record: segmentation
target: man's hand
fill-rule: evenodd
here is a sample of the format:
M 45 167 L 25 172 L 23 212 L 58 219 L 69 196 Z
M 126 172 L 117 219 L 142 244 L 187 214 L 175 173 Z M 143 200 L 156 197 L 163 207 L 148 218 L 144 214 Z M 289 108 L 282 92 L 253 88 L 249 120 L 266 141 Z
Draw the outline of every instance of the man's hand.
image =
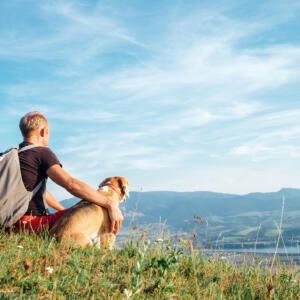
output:
M 121 228 L 123 220 L 123 216 L 117 204 L 113 204 L 108 207 L 108 211 L 111 223 L 111 226 L 110 231 L 116 235 L 119 229 Z

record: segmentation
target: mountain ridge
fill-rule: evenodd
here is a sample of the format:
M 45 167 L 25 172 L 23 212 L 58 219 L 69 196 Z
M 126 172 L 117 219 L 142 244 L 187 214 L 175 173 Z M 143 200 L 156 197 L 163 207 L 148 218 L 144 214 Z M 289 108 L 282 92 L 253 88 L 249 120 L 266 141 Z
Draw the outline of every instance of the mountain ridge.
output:
M 188 227 L 194 230 L 201 239 L 208 240 L 219 239 L 220 234 L 226 234 L 225 238 L 234 241 L 241 241 L 256 240 L 258 228 L 260 228 L 260 238 L 265 241 L 272 239 L 278 235 L 278 230 L 275 224 L 279 224 L 283 200 L 284 198 L 284 209 L 283 232 L 286 239 L 300 240 L 300 189 L 290 188 L 283 188 L 276 192 L 258 193 L 250 193 L 243 195 L 221 193 L 206 191 L 180 192 L 174 191 L 150 191 L 146 192 L 132 191 L 128 200 L 124 203 L 119 205 L 124 215 L 123 229 L 135 225 L 141 228 L 146 228 L 153 233 L 154 224 L 164 223 L 168 229 L 173 232 L 181 232 L 186 231 Z M 61 202 L 64 207 L 69 207 L 81 200 L 74 197 Z
M 159 217 L 165 218 L 175 226 L 176 220 L 185 219 L 192 219 L 195 214 L 204 217 L 213 216 L 221 216 L 223 217 L 242 214 L 255 211 L 259 212 L 270 211 L 276 211 L 281 210 L 282 202 L 282 197 L 285 196 L 285 210 L 288 211 L 300 210 L 300 189 L 283 188 L 276 192 L 260 193 L 251 193 L 243 195 L 220 193 L 205 191 L 184 192 L 166 191 L 154 191 L 142 192 L 134 191 L 130 193 L 131 197 L 121 206 L 124 212 L 132 211 L 136 211 L 144 215 L 144 221 L 149 222 L 153 222 Z M 61 202 L 63 206 L 70 207 L 80 200 L 74 197 Z

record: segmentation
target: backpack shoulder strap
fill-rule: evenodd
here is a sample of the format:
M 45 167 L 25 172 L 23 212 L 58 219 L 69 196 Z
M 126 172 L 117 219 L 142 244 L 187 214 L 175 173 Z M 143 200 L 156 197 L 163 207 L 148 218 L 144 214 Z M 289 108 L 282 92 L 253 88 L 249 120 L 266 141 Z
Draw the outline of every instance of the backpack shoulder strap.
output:
M 45 181 L 44 178 L 43 181 L 42 179 L 40 183 L 39 181 L 39 184 L 32 190 L 33 196 L 37 193 L 42 186 Z M 39 147 L 39 146 L 31 144 L 32 145 L 29 145 L 25 146 L 18 150 L 19 153 L 33 148 L 38 147 Z
M 39 183 L 32 191 L 33 196 L 38 192 L 44 183 L 45 181 L 45 179 L 43 179 L 43 181 L 42 179 L 40 183 L 39 181 Z
M 36 147 L 40 147 L 39 146 L 31 144 L 32 145 L 29 145 L 25 146 L 18 150 L 19 153 L 23 151 L 25 151 Z

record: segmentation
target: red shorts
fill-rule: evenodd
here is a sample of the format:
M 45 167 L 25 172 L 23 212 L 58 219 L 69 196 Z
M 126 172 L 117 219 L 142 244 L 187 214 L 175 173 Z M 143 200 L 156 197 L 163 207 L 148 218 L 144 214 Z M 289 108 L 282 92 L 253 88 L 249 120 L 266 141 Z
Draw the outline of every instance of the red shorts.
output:
M 30 232 L 39 233 L 44 230 L 49 230 L 54 224 L 68 209 L 64 209 L 66 210 L 59 211 L 53 214 L 48 215 L 44 216 L 38 216 L 24 215 L 18 222 L 14 224 L 14 228 L 18 231 L 26 231 Z

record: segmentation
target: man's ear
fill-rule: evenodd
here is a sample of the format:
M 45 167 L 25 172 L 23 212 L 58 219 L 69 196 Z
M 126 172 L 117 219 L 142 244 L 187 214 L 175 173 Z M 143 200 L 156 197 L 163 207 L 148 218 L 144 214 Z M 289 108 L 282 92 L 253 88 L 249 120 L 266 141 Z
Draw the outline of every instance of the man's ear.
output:
M 46 127 L 42 127 L 39 131 L 41 137 L 44 137 L 46 134 Z

